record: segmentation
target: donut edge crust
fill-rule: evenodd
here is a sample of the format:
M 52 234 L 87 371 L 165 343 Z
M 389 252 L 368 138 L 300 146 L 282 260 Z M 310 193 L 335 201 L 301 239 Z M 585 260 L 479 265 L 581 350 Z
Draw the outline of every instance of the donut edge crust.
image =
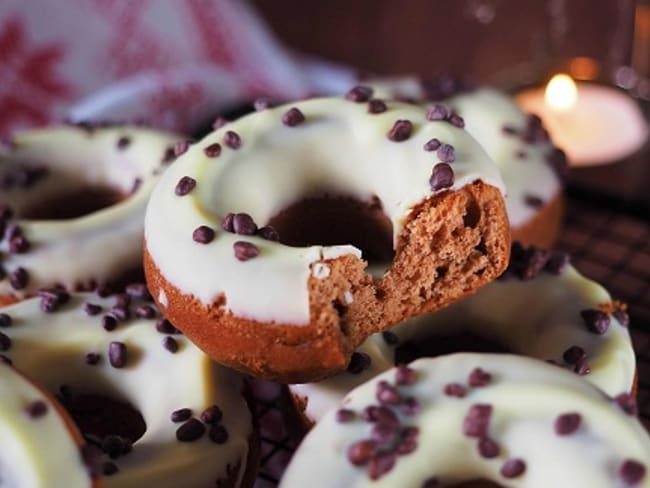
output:
M 550 200 L 530 219 L 522 225 L 511 230 L 512 234 L 512 240 L 521 242 L 525 245 L 534 245 L 541 248 L 551 248 L 557 240 L 562 226 L 566 203 L 562 192 L 559 192 Z
M 510 229 L 503 198 L 499 189 L 478 180 L 455 191 L 442 192 L 432 196 L 413 209 L 398 238 L 395 256 L 391 269 L 381 280 L 375 280 L 364 272 L 367 263 L 350 254 L 326 261 L 331 271 L 326 279 L 309 278 L 310 324 L 300 325 L 265 323 L 236 316 L 225 309 L 225 298 L 221 296 L 208 306 L 193 296 L 184 294 L 164 278 L 145 247 L 144 264 L 148 288 L 164 315 L 201 349 L 217 362 L 263 379 L 292 383 L 314 381 L 327 377 L 345 368 L 353 351 L 368 335 L 381 331 L 410 317 L 434 311 L 473 292 L 499 276 L 507 267 L 510 249 Z M 167 307 L 157 300 L 162 289 L 167 298 Z M 346 292 L 351 293 L 352 301 L 346 298 Z

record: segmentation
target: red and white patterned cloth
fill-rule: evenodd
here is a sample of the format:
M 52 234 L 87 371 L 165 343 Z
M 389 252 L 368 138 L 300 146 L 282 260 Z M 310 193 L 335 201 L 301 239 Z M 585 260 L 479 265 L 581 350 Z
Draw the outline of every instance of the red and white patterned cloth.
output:
M 328 77 L 338 84 L 352 79 L 348 72 L 298 60 L 278 44 L 268 29 L 244 0 L 1 0 L 0 5 L 0 137 L 21 128 L 37 126 L 64 119 L 88 120 L 135 121 L 158 127 L 188 132 L 219 110 L 262 94 L 283 98 L 297 98 L 322 89 L 323 79 Z

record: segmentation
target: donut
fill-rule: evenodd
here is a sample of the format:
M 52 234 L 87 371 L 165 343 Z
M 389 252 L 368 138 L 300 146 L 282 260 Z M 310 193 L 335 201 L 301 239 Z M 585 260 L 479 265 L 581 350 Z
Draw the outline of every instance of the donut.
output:
M 96 127 L 82 125 L 30 130 L 17 135 L 0 154 L 0 304 L 15 301 L 34 294 L 36 290 L 57 284 L 69 289 L 89 289 L 116 280 L 129 271 L 142 266 L 142 239 L 145 207 L 163 161 L 169 159 L 178 135 L 130 126 Z
M 280 483 L 280 488 L 345 486 L 364 487 L 401 487 L 474 486 L 488 482 L 489 486 L 570 488 L 650 487 L 650 437 L 634 414 L 628 397 L 611 398 L 578 376 L 555 366 L 523 356 L 463 353 L 423 359 L 387 371 L 353 390 L 311 430 L 294 455 Z
M 399 363 L 406 363 L 418 357 L 437 355 L 450 351 L 497 352 L 510 352 L 550 362 L 574 372 L 612 396 L 633 391 L 635 376 L 635 356 L 627 326 L 629 321 L 624 305 L 613 300 L 604 288 L 583 276 L 571 265 L 565 253 L 545 251 L 515 244 L 512 249 L 510 266 L 502 278 L 484 287 L 476 293 L 433 314 L 415 318 L 398 325 L 386 333 L 373 335 L 358 349 L 347 371 L 321 382 L 293 385 L 289 387 L 298 408 L 298 419 L 308 426 L 319 419 L 351 389 Z
M 57 394 L 85 437 L 98 451 L 103 483 L 105 487 L 202 487 L 206 486 L 237 487 L 252 486 L 258 459 L 255 430 L 243 391 L 243 377 L 214 363 L 164 319 L 157 320 L 154 306 L 124 293 L 105 298 L 89 293 L 68 294 L 60 288 L 0 309 L 0 346 L 2 357 L 23 371 L 49 391 Z M 48 438 L 29 454 L 37 457 L 61 446 Z M 0 417 L 0 430 L 13 428 L 11 424 L 3 425 Z M 146 290 L 143 284 L 138 291 L 131 289 L 133 296 Z M 75 467 L 67 461 L 69 470 Z
M 506 205 L 511 227 L 513 240 L 546 248 L 554 243 L 561 228 L 564 204 L 563 183 L 567 176 L 568 166 L 564 152 L 554 146 L 538 116 L 524 113 L 510 96 L 496 89 L 488 87 L 474 87 L 468 84 L 446 80 L 429 82 L 410 77 L 369 80 L 369 85 L 374 87 L 376 96 L 404 98 L 436 109 L 441 116 L 456 114 L 464 120 L 466 129 L 483 147 L 499 168 L 507 190 Z
M 5 362 L 0 362 L 0 437 L 3 441 L 3 445 L 12 447 L 3 449 L 2 458 L 2 486 L 14 487 L 46 488 L 54 483 L 67 488 L 99 488 L 101 485 L 88 463 L 87 446 L 78 430 L 63 408 L 53 397 Z M 43 439 L 51 443 L 55 448 L 43 450 Z
M 509 234 L 498 171 L 478 144 L 464 130 L 446 121 L 430 121 L 422 108 L 397 102 L 377 103 L 362 96 L 311 99 L 256 112 L 225 125 L 191 147 L 165 172 L 150 199 L 145 220 L 145 272 L 149 289 L 164 314 L 196 344 L 218 362 L 259 377 L 286 382 L 315 380 L 345 368 L 354 349 L 368 336 L 413 315 L 437 309 L 491 281 L 506 268 L 509 251 Z M 364 272 L 368 259 L 392 263 L 378 280 Z

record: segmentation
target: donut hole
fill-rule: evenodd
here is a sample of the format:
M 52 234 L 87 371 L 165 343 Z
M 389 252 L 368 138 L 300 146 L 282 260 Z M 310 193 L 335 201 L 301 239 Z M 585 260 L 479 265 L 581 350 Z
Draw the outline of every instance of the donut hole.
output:
M 58 397 L 61 403 L 70 415 L 82 434 L 88 441 L 101 447 L 103 443 L 108 437 L 115 436 L 129 440 L 132 444 L 142 437 L 146 431 L 146 424 L 140 412 L 129 403 L 104 395 L 85 392 L 81 393 L 73 392 L 64 387 L 62 394 Z
M 45 198 L 23 208 L 19 213 L 20 218 L 31 220 L 63 220 L 81 217 L 114 205 L 125 199 L 125 195 L 117 189 L 106 186 L 88 186 L 86 187 L 50 195 Z
M 362 250 L 363 256 L 370 264 L 391 262 L 394 256 L 392 223 L 383 211 L 380 200 L 375 197 L 368 202 L 363 202 L 354 198 L 325 196 L 304 199 L 292 204 L 281 211 L 270 220 L 269 224 L 277 230 L 282 243 L 290 246 L 333 245 L 341 245 L 350 244 Z
M 417 359 L 425 357 L 433 357 L 462 352 L 487 353 L 513 353 L 512 349 L 500 342 L 492 338 L 485 337 L 470 331 L 458 332 L 406 341 L 395 348 L 394 355 L 395 364 L 409 363 Z

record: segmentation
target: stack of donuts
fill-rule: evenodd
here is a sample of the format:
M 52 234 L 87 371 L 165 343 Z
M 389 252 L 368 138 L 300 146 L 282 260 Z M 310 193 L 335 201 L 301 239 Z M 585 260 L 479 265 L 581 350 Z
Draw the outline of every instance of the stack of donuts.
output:
M 230 122 L 221 121 L 201 141 L 133 126 L 80 125 L 30 131 L 18 136 L 0 152 L 0 317 L 0 436 L 6 447 L 0 455 L 0 487 L 204 487 L 252 487 L 260 455 L 247 375 L 286 384 L 287 418 L 306 434 L 280 483 L 284 487 L 324 486 L 417 487 L 451 486 L 602 487 L 650 486 L 650 438 L 636 418 L 636 369 L 625 306 L 573 268 L 566 253 L 546 250 L 558 233 L 562 211 L 562 182 L 567 165 L 536 117 L 522 113 L 507 96 L 487 87 L 444 97 L 427 95 L 422 85 L 405 80 L 357 85 L 341 96 L 308 99 L 275 106 L 259 103 L 257 111 Z

